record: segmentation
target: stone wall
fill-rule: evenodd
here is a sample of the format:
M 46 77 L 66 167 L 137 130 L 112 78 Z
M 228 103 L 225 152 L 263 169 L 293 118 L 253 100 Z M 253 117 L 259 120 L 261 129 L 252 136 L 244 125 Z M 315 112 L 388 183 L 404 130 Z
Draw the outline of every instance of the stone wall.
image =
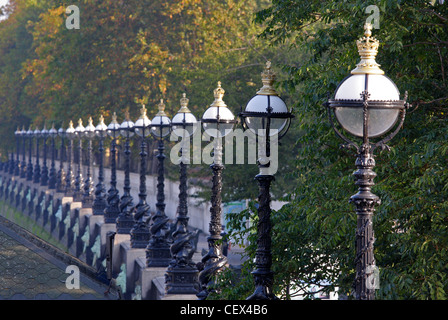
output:
M 146 249 L 135 249 L 130 247 L 130 234 L 115 234 L 116 228 L 115 223 L 105 223 L 103 215 L 93 215 L 91 208 L 84 208 L 81 202 L 75 202 L 72 198 L 22 178 L 0 171 L 0 199 L 5 205 L 15 208 L 15 213 L 22 215 L 13 219 L 24 221 L 31 225 L 31 231 L 41 237 L 45 233 L 46 240 L 54 244 L 62 250 L 96 270 L 98 279 L 105 281 L 111 280 L 108 271 L 112 271 L 112 280 L 121 291 L 124 299 L 197 299 L 194 294 L 174 295 L 165 294 L 164 288 L 166 268 L 147 268 L 146 263 Z M 200 204 L 196 199 L 189 198 L 189 227 L 203 231 L 196 240 L 196 252 L 193 258 L 194 262 L 199 262 L 202 256 L 201 250 L 206 244 L 205 237 L 209 222 L 209 205 L 205 203 Z M 165 186 L 166 204 L 166 214 L 170 219 L 175 220 L 178 200 L 179 187 L 178 183 L 166 180 Z M 157 178 L 147 175 L 147 200 L 153 211 L 155 208 Z M 138 200 L 139 175 L 131 172 L 131 189 L 136 204 Z M 112 261 L 108 259 L 107 245 L 108 235 L 113 237 Z M 122 190 L 124 175 L 123 171 L 117 171 L 118 191 Z M 110 171 L 105 169 L 106 191 L 109 187 Z M 95 177 L 98 169 L 94 169 Z M 5 210 L 1 211 L 2 216 Z

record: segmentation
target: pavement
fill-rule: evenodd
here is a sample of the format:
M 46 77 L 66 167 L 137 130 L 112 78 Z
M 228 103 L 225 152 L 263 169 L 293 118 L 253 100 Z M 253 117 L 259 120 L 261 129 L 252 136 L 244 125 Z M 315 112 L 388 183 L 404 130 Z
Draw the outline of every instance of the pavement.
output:
M 109 289 L 105 284 L 96 281 L 83 271 L 87 270 L 80 261 L 76 261 L 63 255 L 65 254 L 36 238 L 25 230 L 0 216 L 0 300 L 114 300 L 118 298 L 112 290 L 109 295 L 104 293 Z M 68 266 L 80 273 L 67 270 Z M 79 274 L 79 283 L 75 277 Z
M 0 215 L 0 300 L 118 300 L 119 296 L 114 288 L 110 288 L 104 283 L 98 281 L 95 277 L 96 271 L 90 266 L 36 236 L 30 232 Z M 244 250 L 240 248 L 231 246 L 227 253 L 228 264 L 238 268 L 242 261 L 241 254 Z M 197 254 L 203 256 L 208 248 L 207 235 L 200 233 Z M 67 266 L 75 266 L 79 271 L 79 288 L 73 288 L 73 275 Z

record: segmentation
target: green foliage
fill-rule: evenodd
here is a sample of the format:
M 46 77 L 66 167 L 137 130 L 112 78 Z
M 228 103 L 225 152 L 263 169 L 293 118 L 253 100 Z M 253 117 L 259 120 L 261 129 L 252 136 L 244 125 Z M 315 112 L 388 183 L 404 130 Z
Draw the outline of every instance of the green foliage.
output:
M 273 269 L 275 273 L 275 290 L 279 296 L 290 297 L 304 284 L 312 284 L 324 279 L 330 282 L 331 286 L 323 286 L 323 290 L 331 291 L 338 286 L 340 295 L 350 295 L 354 274 L 354 244 L 356 216 L 347 199 L 357 191 L 350 175 L 354 170 L 355 155 L 352 150 L 338 149 L 340 142 L 332 130 L 323 104 L 343 78 L 349 74 L 359 60 L 355 41 L 363 34 L 363 26 L 368 16 L 364 8 L 375 3 L 380 9 L 380 28 L 372 33 L 381 43 L 377 60 L 390 78 L 396 83 L 402 94 L 408 90 L 412 107 L 399 134 L 389 143 L 393 150 L 376 155 L 376 184 L 373 190 L 382 200 L 374 216 L 376 263 L 380 270 L 380 289 L 376 292 L 379 299 L 446 299 L 448 287 L 446 254 L 448 250 L 447 234 L 447 149 L 446 104 L 447 100 L 446 71 L 448 52 L 448 8 L 446 4 L 433 6 L 427 2 L 393 1 L 305 1 L 274 0 L 270 7 L 257 13 L 257 21 L 266 25 L 261 35 L 275 45 L 290 42 L 293 49 L 303 53 L 303 58 L 293 64 L 284 64 L 282 69 L 289 77 L 280 85 L 290 89 L 289 93 L 295 102 L 295 119 L 292 125 L 304 132 L 297 141 L 301 148 L 296 160 L 297 181 L 288 205 L 272 214 L 273 230 Z M 247 255 L 254 255 L 254 248 L 249 246 Z M 235 220 L 241 220 L 243 216 L 235 216 Z M 236 229 L 242 235 L 246 230 Z
M 355 42 L 363 33 L 366 6 L 376 4 L 380 10 L 380 29 L 374 29 L 373 34 L 381 43 L 377 61 L 403 94 L 407 90 L 412 107 L 399 134 L 390 143 L 393 150 L 376 155 L 376 185 L 373 190 L 383 200 L 374 217 L 376 263 L 380 269 L 380 288 L 376 295 L 382 299 L 446 299 L 448 290 L 447 269 L 447 167 L 448 135 L 446 123 L 448 42 L 448 6 L 422 1 L 377 0 L 369 3 L 364 1 L 281 0 L 265 1 L 214 0 L 154 1 L 101 1 L 11 0 L 8 19 L 0 22 L 0 112 L 1 156 L 13 149 L 13 133 L 18 124 L 42 125 L 45 120 L 64 122 L 104 114 L 107 122 L 115 110 L 121 119 L 126 108 L 136 119 L 141 102 L 147 104 L 150 118 L 155 114 L 158 101 L 164 97 L 170 116 L 178 112 L 180 95 L 185 91 L 190 99 L 190 108 L 198 118 L 213 101 L 213 90 L 219 80 L 226 91 L 224 100 L 236 115 L 260 86 L 260 74 L 267 59 L 272 60 L 279 76 L 277 86 L 281 95 L 294 110 L 293 126 L 279 148 L 281 166 L 272 187 L 273 197 L 290 202 L 272 215 L 274 291 L 283 298 L 293 298 L 301 289 L 311 298 L 308 285 L 330 281 L 322 289 L 328 292 L 338 288 L 340 295 L 350 295 L 354 272 L 354 243 L 356 216 L 347 199 L 357 191 L 350 174 L 354 169 L 355 153 L 339 148 L 340 141 L 333 132 L 323 104 L 343 78 L 349 74 L 359 59 Z M 241 277 L 229 270 L 222 275 L 222 295 L 214 298 L 245 298 L 252 291 L 253 281 L 249 273 L 252 269 L 256 242 L 256 208 L 230 216 L 232 235 L 241 245 L 246 237 L 249 241 Z M 228 165 L 224 171 L 223 200 L 256 198 L 256 166 Z M 81 8 L 81 30 L 65 29 L 65 8 L 72 3 Z M 202 178 L 211 176 L 206 165 L 189 168 Z M 252 221 L 250 229 L 241 223 L 248 220 Z

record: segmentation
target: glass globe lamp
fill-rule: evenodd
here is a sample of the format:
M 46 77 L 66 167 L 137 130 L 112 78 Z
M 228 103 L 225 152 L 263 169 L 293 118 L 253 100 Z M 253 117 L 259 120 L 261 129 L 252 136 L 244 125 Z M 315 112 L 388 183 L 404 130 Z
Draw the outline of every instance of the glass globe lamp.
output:
M 334 94 L 334 98 L 329 100 L 329 107 L 333 110 L 335 118 L 345 131 L 356 137 L 373 138 L 383 136 L 391 130 L 395 125 L 400 117 L 400 113 L 405 107 L 405 101 L 400 99 L 400 93 L 394 82 L 384 74 L 379 65 L 375 60 L 378 51 L 379 41 L 371 36 L 372 25 L 366 24 L 364 37 L 357 41 L 358 49 L 361 59 L 357 66 L 338 86 Z
M 195 116 L 191 112 L 188 107 L 189 98 L 186 98 L 186 93 L 183 93 L 183 97 L 180 100 L 181 107 L 178 112 L 173 118 L 171 123 L 173 132 L 176 136 L 181 137 L 189 137 L 193 135 L 197 129 L 197 120 Z
M 147 110 L 145 106 L 143 105 L 140 111 L 141 115 L 139 119 L 135 122 L 134 126 L 134 130 L 137 135 L 141 137 L 146 137 L 150 135 L 151 125 L 151 121 L 147 116 Z
M 210 106 L 204 113 L 201 120 L 204 130 L 206 134 L 212 137 L 217 138 L 223 137 L 230 133 L 234 126 L 236 122 L 233 114 L 222 99 L 224 95 L 225 91 L 221 86 L 221 82 L 218 82 L 218 87 L 214 91 L 214 96 L 215 100 Z
M 151 120 L 151 134 L 158 138 L 162 138 L 168 135 L 171 131 L 171 121 L 165 112 L 165 104 L 163 103 L 163 99 L 161 99 L 159 104 L 158 105 L 158 112 L 155 117 Z
M 244 111 L 240 113 L 242 124 L 244 129 L 248 129 L 256 135 L 261 136 L 266 136 L 268 131 L 270 136 L 279 134 L 279 139 L 285 135 L 289 128 L 292 116 L 291 112 L 289 112 L 285 103 L 278 95 L 273 86 L 275 79 L 275 74 L 271 69 L 271 62 L 267 61 L 265 70 L 262 74 L 263 86 L 252 99 L 248 102 Z

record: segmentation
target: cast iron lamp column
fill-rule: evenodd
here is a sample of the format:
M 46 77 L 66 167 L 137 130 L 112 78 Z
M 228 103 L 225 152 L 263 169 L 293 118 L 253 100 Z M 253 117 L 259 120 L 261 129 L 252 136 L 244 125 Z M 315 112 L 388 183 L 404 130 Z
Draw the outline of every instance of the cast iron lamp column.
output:
M 32 130 L 30 125 L 28 132 L 27 130 L 26 136 L 29 142 L 28 157 L 27 171 L 26 178 L 27 181 L 32 181 L 33 179 L 33 166 L 32 161 L 33 137 L 34 131 Z
M 149 136 L 151 123 L 146 114 L 147 111 L 144 104 L 141 109 L 141 115 L 134 125 L 134 131 L 141 139 L 140 150 L 140 157 L 141 161 L 140 166 L 140 176 L 139 195 L 138 193 L 139 201 L 134 210 L 134 225 L 130 233 L 131 248 L 146 248 L 150 239 L 150 233 L 147 225 L 147 221 L 149 218 L 149 212 L 150 208 L 146 201 L 146 163 L 147 153 L 146 149 L 147 147 L 145 139 Z
M 83 134 L 85 129 L 82 123 L 82 119 L 80 118 L 78 122 L 78 126 L 76 127 L 75 132 L 76 137 L 78 140 L 78 151 L 79 149 L 78 158 L 77 175 L 75 179 L 75 186 L 73 196 L 73 201 L 78 202 L 82 201 L 83 189 L 82 164 L 82 142 Z
M 380 198 L 371 192 L 371 188 L 374 184 L 373 179 L 377 176 L 373 170 L 375 163 L 373 154 L 376 148 L 389 149 L 386 143 L 396 135 L 404 122 L 405 109 L 409 106 L 406 102 L 407 94 L 406 92 L 404 100 L 400 100 L 400 93 L 396 86 L 384 73 L 379 67 L 375 60 L 380 42 L 371 36 L 372 25 L 366 23 L 364 37 L 357 41 L 358 50 L 362 60 L 351 73 L 337 88 L 334 97 L 327 102 L 330 120 L 337 135 L 345 141 L 344 147 L 354 147 L 357 152 L 356 165 L 357 169 L 354 173 L 355 184 L 359 186 L 359 192 L 350 198 L 350 202 L 355 205 L 357 217 L 356 242 L 356 255 L 355 259 L 356 273 L 354 282 L 355 298 L 359 300 L 374 300 L 377 287 L 375 273 L 378 274 L 375 263 L 373 247 L 375 242 L 372 220 L 376 205 L 380 204 Z M 345 136 L 335 127 L 334 116 L 343 129 L 352 135 L 362 140 L 360 146 Z M 381 139 L 388 132 L 392 130 L 395 125 L 395 131 Z M 372 138 L 378 138 L 379 142 L 371 143 Z
M 131 153 L 130 144 L 130 139 L 134 134 L 134 123 L 130 119 L 129 113 L 127 110 L 125 114 L 125 119 L 120 126 L 120 133 L 125 139 L 125 144 L 124 151 L 125 157 L 124 180 L 123 194 L 120 200 L 120 212 L 116 221 L 117 225 L 117 234 L 129 234 L 134 224 L 134 219 L 132 215 L 132 210 L 134 207 L 133 198 L 130 193 L 131 188 L 130 185 L 130 157 Z
M 91 164 L 92 158 L 92 141 L 95 136 L 95 128 L 93 124 L 93 121 L 91 117 L 88 118 L 88 124 L 85 128 L 83 135 L 88 141 L 88 148 L 86 166 L 87 168 L 86 179 L 84 182 L 84 192 L 82 198 L 83 207 L 90 208 L 92 207 L 93 200 L 94 196 L 93 197 L 94 192 L 93 181 L 91 174 L 91 170 L 92 168 Z
M 49 175 L 49 180 L 48 185 L 49 189 L 56 189 L 57 177 L 57 175 L 55 165 L 55 150 L 56 152 L 55 144 L 55 140 L 58 134 L 57 130 L 54 128 L 54 124 L 52 124 L 52 128 L 49 130 L 49 134 L 51 138 L 51 165 Z
M 17 127 L 17 129 L 14 134 L 15 135 L 16 145 L 16 159 L 15 161 L 13 174 L 16 176 L 20 176 L 20 166 L 21 168 L 20 161 L 20 139 L 21 131 L 19 127 Z
M 200 300 L 206 299 L 214 283 L 214 279 L 216 275 L 227 263 L 227 259 L 222 252 L 221 237 L 222 224 L 221 220 L 222 210 L 221 205 L 222 201 L 221 197 L 222 185 L 222 172 L 224 168 L 222 161 L 222 138 L 230 132 L 236 122 L 234 116 L 222 99 L 224 95 L 225 91 L 221 86 L 221 82 L 218 82 L 218 86 L 214 91 L 214 101 L 204 113 L 202 117 L 202 123 L 206 134 L 214 138 L 214 161 L 211 167 L 213 173 L 212 184 L 212 189 L 209 230 L 210 236 L 207 238 L 209 250 L 207 254 L 202 257 L 202 262 L 204 266 L 199 275 L 199 279 L 201 286 L 201 290 L 197 295 Z
M 9 173 L 16 176 L 20 175 L 20 166 L 19 153 L 20 147 L 19 142 L 20 144 L 20 139 L 19 134 L 20 136 L 20 130 L 18 126 L 16 131 L 14 131 L 14 135 L 16 142 L 16 146 L 15 161 L 14 158 L 14 152 L 12 152 L 12 156 L 11 157 L 13 161 L 12 165 L 10 168 L 10 169 Z
M 152 223 L 149 228 L 150 229 L 151 237 L 148 245 L 146 251 L 147 267 L 167 267 L 171 260 L 170 246 L 171 242 L 170 235 L 170 228 L 168 224 L 169 218 L 166 216 L 165 211 L 164 176 L 164 162 L 165 158 L 164 151 L 165 149 L 163 139 L 171 132 L 171 122 L 165 112 L 165 106 L 161 98 L 158 108 L 158 112 L 155 117 L 151 120 L 151 134 L 158 139 L 158 151 L 157 155 L 158 163 L 158 172 L 157 195 L 156 212 L 152 218 Z
M 36 162 L 34 166 L 33 178 L 33 182 L 36 184 L 40 183 L 41 175 L 40 163 L 39 159 L 40 155 L 39 148 L 39 140 L 41 136 L 41 132 L 36 126 L 36 128 L 33 133 L 34 138 L 35 136 L 36 142 Z
M 43 164 L 41 172 L 41 178 L 40 182 L 41 186 L 47 186 L 49 177 L 48 175 L 47 158 L 47 140 L 49 136 L 49 132 L 46 127 L 46 124 L 44 124 L 44 128 L 41 131 L 41 136 L 43 139 Z
M 58 135 L 60 139 L 60 145 L 59 168 L 57 176 L 57 186 L 56 188 L 58 193 L 64 193 L 66 188 L 65 185 L 66 179 L 66 175 L 64 169 L 64 158 L 66 155 L 64 140 L 66 137 L 66 133 L 63 127 L 62 127 L 58 129 Z
M 112 117 L 112 122 L 108 125 L 107 129 L 107 133 L 111 138 L 111 151 L 110 149 L 111 157 L 111 174 L 110 187 L 108 191 L 107 200 L 107 205 L 104 211 L 104 215 L 105 223 L 115 223 L 119 213 L 120 213 L 119 204 L 119 193 L 116 186 L 117 185 L 116 174 L 116 140 L 120 134 L 119 132 L 120 126 L 116 119 L 116 115 L 115 111 Z
M 242 124 L 244 129 L 248 129 L 259 139 L 259 154 L 258 165 L 260 172 L 255 178 L 258 182 L 259 187 L 258 206 L 257 245 L 255 262 L 256 268 L 252 273 L 255 281 L 255 292 L 246 299 L 250 300 L 274 300 L 278 298 L 272 292 L 273 278 L 273 273 L 271 270 L 272 261 L 271 244 L 271 230 L 270 185 L 274 178 L 274 173 L 271 167 L 271 138 L 275 138 L 277 141 L 285 135 L 289 127 L 292 116 L 283 100 L 279 97 L 273 86 L 275 79 L 275 74 L 271 69 L 271 64 L 269 60 L 262 75 L 263 86 L 257 93 L 248 103 L 244 111 L 240 113 Z
M 26 178 L 27 172 L 27 171 L 26 164 L 27 166 L 26 159 L 26 148 L 27 132 L 25 129 L 25 127 L 23 126 L 20 134 L 22 145 L 22 161 L 20 167 L 20 178 Z
M 195 117 L 188 108 L 188 101 L 185 92 L 180 100 L 181 108 L 173 118 L 171 123 L 173 132 L 177 137 L 181 137 L 181 156 L 179 164 L 180 173 L 179 200 L 175 230 L 172 235 L 173 242 L 170 248 L 172 259 L 165 275 L 166 281 L 166 292 L 169 294 L 197 294 L 199 290 L 199 281 L 198 276 L 199 272 L 196 265 L 192 259 L 195 250 L 193 240 L 197 233 L 188 232 L 188 205 L 187 201 L 188 197 L 187 188 L 187 165 L 189 162 L 189 146 L 191 137 L 195 132 L 197 128 L 197 121 Z
M 104 140 L 107 135 L 107 127 L 104 122 L 104 118 L 101 114 L 99 124 L 96 126 L 95 131 L 96 135 L 99 139 L 99 167 L 98 182 L 95 188 L 95 197 L 92 208 L 94 215 L 104 215 L 104 211 L 107 205 L 106 201 L 105 196 L 106 191 L 104 183 Z
M 73 149 L 73 141 L 76 137 L 75 127 L 74 129 L 73 124 L 73 123 L 70 119 L 69 126 L 64 133 L 69 141 L 67 153 L 67 171 L 65 183 L 65 195 L 68 196 L 73 196 L 75 188 L 75 179 L 74 174 L 72 168 L 72 161 L 74 160 Z

